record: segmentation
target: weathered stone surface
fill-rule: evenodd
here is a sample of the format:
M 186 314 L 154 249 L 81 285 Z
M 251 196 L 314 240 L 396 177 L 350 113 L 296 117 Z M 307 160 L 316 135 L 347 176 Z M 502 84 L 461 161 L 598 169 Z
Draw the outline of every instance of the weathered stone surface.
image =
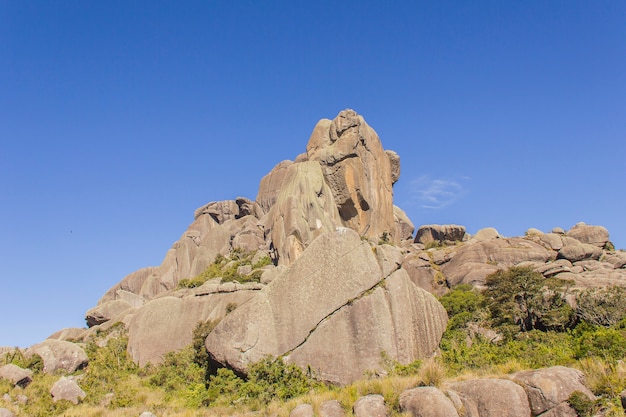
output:
M 71 373 L 88 365 L 88 358 L 85 352 L 79 345 L 70 342 L 52 339 L 47 339 L 41 343 L 32 346 L 25 351 L 25 356 L 29 357 L 35 354 L 39 355 L 44 361 L 43 373 L 52 373 L 58 370 L 64 370 Z
M 248 303 L 242 306 L 226 317 L 207 338 L 206 345 L 212 357 L 218 362 L 245 374 L 247 364 L 259 361 L 266 355 L 285 356 L 285 360 L 310 368 L 323 380 L 346 384 L 362 377 L 365 370 L 380 368 L 380 352 L 384 350 L 395 360 L 405 363 L 431 355 L 436 349 L 447 320 L 444 309 L 431 295 L 414 286 L 403 270 L 396 271 L 385 281 L 375 256 L 367 242 L 362 241 L 354 231 L 348 229 L 320 236 L 299 259 Z
M 4 379 L 9 381 L 13 384 L 22 388 L 24 388 L 29 385 L 32 381 L 32 376 L 33 372 L 28 369 L 24 369 L 16 365 L 12 364 L 8 364 L 0 367 L 0 379 Z
M 487 228 L 480 229 L 473 237 L 472 235 L 472 239 L 476 241 L 482 241 L 494 239 L 499 238 L 501 237 L 499 233 L 495 228 L 491 227 L 487 227 Z
M 85 319 L 89 327 L 101 324 L 121 315 L 132 308 L 130 304 L 123 300 L 119 299 L 109 301 L 105 302 L 87 311 Z
M 317 124 L 307 144 L 307 153 L 309 161 L 317 161 L 321 164 L 325 180 L 330 188 L 343 225 L 356 231 L 360 235 L 375 240 L 379 239 L 384 233 L 392 234 L 395 228 L 394 224 L 392 180 L 392 170 L 389 156 L 384 151 L 376 132 L 368 126 L 364 119 L 352 110 L 344 110 L 332 121 L 324 119 Z
M 401 171 L 400 168 L 400 158 L 398 154 L 394 151 L 390 150 L 385 150 L 385 152 L 389 158 L 390 165 L 391 169 L 391 176 L 392 184 L 394 184 L 399 180 Z
M 415 242 L 425 244 L 432 242 L 451 243 L 461 241 L 465 238 L 466 231 L 464 226 L 454 225 L 439 225 L 434 224 L 430 225 L 423 225 L 419 227 L 415 238 Z
M 449 290 L 445 279 L 441 280 L 436 278 L 441 278 L 442 276 L 437 277 L 437 271 L 434 269 L 429 261 L 422 258 L 420 253 L 411 253 L 403 258 L 402 267 L 408 274 L 413 283 L 431 293 L 437 295 L 442 295 Z
M 539 244 L 523 238 L 507 238 L 491 239 L 483 241 L 478 241 L 474 239 L 460 246 L 455 250 L 456 254 L 446 264 L 441 267 L 450 287 L 461 283 L 467 283 L 475 285 L 483 285 L 486 276 L 500 269 L 507 268 L 525 262 L 533 262 L 544 263 L 554 258 L 554 253 Z
M 598 260 L 603 253 L 601 249 L 596 246 L 590 244 L 586 244 L 582 243 L 577 245 L 568 245 L 561 248 L 558 253 L 558 258 L 566 259 L 573 263 L 574 262 L 583 260 L 588 259 L 593 259 Z
M 205 296 L 179 298 L 168 296 L 152 300 L 134 314 L 128 326 L 129 337 L 128 344 L 128 350 L 133 360 L 141 366 L 148 363 L 159 364 L 166 353 L 184 348 L 192 343 L 192 332 L 198 322 L 203 321 L 220 319 L 226 315 L 228 305 L 242 305 L 259 291 L 245 291 L 241 290 L 210 293 Z M 239 283 L 239 289 L 247 288 Z M 236 283 L 229 283 L 236 289 Z
M 353 408 L 353 412 L 355 417 L 387 417 L 388 413 L 383 395 L 371 394 L 360 398 L 354 403 Z
M 319 235 L 335 230 L 341 223 L 332 192 L 325 182 L 321 167 L 318 162 L 311 161 L 290 165 L 287 169 L 278 195 L 265 220 L 265 229 L 280 265 L 288 265 L 295 261 L 309 244 Z
M 393 360 L 405 364 L 432 356 L 437 348 L 447 322 L 446 312 L 432 295 L 414 285 L 404 270 L 398 270 L 370 293 L 353 301 L 324 319 L 308 337 L 305 343 L 293 350 L 286 360 L 311 368 L 319 379 L 336 384 L 347 384 L 363 378 L 365 371 L 384 373 L 379 355 L 384 351 Z
M 547 233 L 539 236 L 538 240 L 542 243 L 548 248 L 554 250 L 560 250 L 564 245 L 563 240 L 561 235 L 553 233 Z
M 398 269 L 399 269 L 404 257 L 403 251 L 398 247 L 386 244 L 375 246 L 376 257 L 381 269 L 383 276 L 387 276 Z
M 71 402 L 76 405 L 86 397 L 86 393 L 82 390 L 74 380 L 66 377 L 62 377 L 54 383 L 50 390 L 54 402 L 61 400 L 66 400 Z
M 530 228 L 525 232 L 525 236 L 541 236 L 544 234 L 541 230 L 534 228 Z
M 335 400 L 330 400 L 322 403 L 319 410 L 320 417 L 345 417 L 345 412 L 339 401 Z
M 268 212 L 275 202 L 281 189 L 289 168 L 294 163 L 293 161 L 285 160 L 276 165 L 268 174 L 261 179 L 257 196 L 256 201 L 265 213 Z
M 586 244 L 590 244 L 602 248 L 609 240 L 609 234 L 606 228 L 599 226 L 591 226 L 581 222 L 577 224 L 568 231 L 567 231 L 566 235 Z
M 415 229 L 413 224 L 404 211 L 395 205 L 393 208 L 395 225 L 394 241 L 396 244 L 400 244 L 404 241 L 413 239 L 413 233 Z
M 459 395 L 475 405 L 479 417 L 531 417 L 531 411 L 528 399 L 523 388 L 517 384 L 511 381 L 500 379 L 490 379 L 476 379 L 463 381 L 451 384 L 451 389 L 459 393 Z
M 555 275 L 556 278 L 574 281 L 575 287 L 583 289 L 588 288 L 606 287 L 613 286 L 619 286 L 626 287 L 626 270 L 622 269 L 614 270 L 601 269 L 594 271 L 585 271 L 578 273 L 571 273 L 566 272 Z M 573 270 L 580 267 L 574 267 Z
M 0 408 L 0 417 L 16 417 L 16 416 L 13 412 L 8 409 L 4 408 Z
M 380 268 L 368 243 L 363 241 L 353 230 L 345 229 L 322 235 L 311 243 L 310 249 L 278 277 L 264 288 L 256 297 L 227 316 L 207 338 L 206 347 L 216 361 L 244 373 L 248 364 L 257 362 L 268 354 L 283 355 L 303 343 L 311 331 L 326 317 L 378 283 L 381 278 Z
M 75 340 L 80 340 L 87 329 L 81 328 L 65 328 L 54 333 L 47 337 L 47 339 L 55 339 L 68 341 Z
M 315 416 L 313 408 L 311 404 L 300 404 L 293 409 L 289 415 L 289 417 L 311 417 Z
M 146 411 L 145 411 L 141 413 L 139 417 L 157 417 L 157 416 L 150 412 Z
M 404 391 L 400 396 L 399 402 L 402 411 L 410 413 L 414 417 L 458 417 L 459 415 L 451 400 L 440 390 L 434 387 L 419 387 Z
M 596 399 L 592 392 L 583 384 L 584 374 L 576 369 L 560 366 L 518 372 L 511 375 L 511 379 L 522 386 L 525 390 L 527 394 L 533 415 L 538 415 L 553 408 L 566 401 L 574 391 L 579 391 L 585 394 L 591 399 Z
M 624 268 L 626 265 L 626 252 L 622 251 L 618 251 L 612 254 L 608 254 L 606 257 L 606 261 L 610 263 L 615 269 Z
M 541 413 L 541 417 L 579 417 L 576 411 L 570 407 L 568 403 L 564 402 L 549 410 L 542 414 Z

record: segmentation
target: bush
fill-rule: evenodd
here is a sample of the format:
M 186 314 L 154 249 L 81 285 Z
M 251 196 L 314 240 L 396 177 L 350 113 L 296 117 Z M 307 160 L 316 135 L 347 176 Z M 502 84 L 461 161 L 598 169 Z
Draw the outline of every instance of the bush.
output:
M 448 329 L 464 328 L 467 323 L 478 319 L 480 315 L 481 307 L 484 303 L 484 298 L 482 294 L 474 290 L 473 286 L 466 284 L 460 284 L 455 287 L 449 292 L 438 299 L 446 310 L 449 316 Z
M 264 403 L 268 403 L 274 399 L 285 400 L 299 396 L 309 392 L 316 384 L 311 378 L 307 377 L 299 367 L 293 364 L 285 364 L 281 358 L 267 357 L 259 362 L 250 366 L 248 372 L 248 379 L 242 389 L 242 392 L 249 397 L 258 399 Z
M 626 318 L 626 288 L 614 286 L 612 287 L 589 289 L 579 292 L 576 297 L 576 316 L 581 320 L 593 325 L 604 326 L 612 326 Z

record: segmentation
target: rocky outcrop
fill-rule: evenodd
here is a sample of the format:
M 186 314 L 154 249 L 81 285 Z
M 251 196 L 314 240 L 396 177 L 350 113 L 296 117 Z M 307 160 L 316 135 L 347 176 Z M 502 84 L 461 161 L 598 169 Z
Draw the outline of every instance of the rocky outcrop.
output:
M 193 295 L 181 298 L 173 296 L 167 296 L 153 300 L 148 303 L 134 314 L 128 325 L 128 349 L 133 361 L 142 366 L 148 363 L 156 364 L 160 363 L 166 353 L 181 349 L 192 343 L 192 331 L 198 323 L 210 320 L 219 320 L 227 314 L 228 309 L 245 303 L 253 296 L 258 287 L 253 286 L 247 291 L 244 286 L 235 292 L 236 284 L 224 285 L 223 292 L 211 291 L 210 283 L 204 289 L 198 288 L 195 292 L 198 296 Z M 233 291 L 228 291 L 228 287 L 232 287 Z
M 584 244 L 590 244 L 602 248 L 606 245 L 609 240 L 609 233 L 606 228 L 599 226 L 590 226 L 582 222 L 577 224 L 568 231 L 566 233 L 567 236 L 575 239 Z
M 493 378 L 471 379 L 445 385 L 444 387 L 420 387 L 407 390 L 400 394 L 399 401 L 401 410 L 415 417 L 445 417 L 524 416 L 561 417 L 576 416 L 576 412 L 569 406 L 568 400 L 575 390 L 585 395 L 591 400 L 596 399 L 583 383 L 583 377 L 581 371 L 560 366 L 548 368 L 518 372 L 505 378 Z
M 577 288 L 626 284 L 626 254 L 613 251 L 605 228 L 581 223 L 567 231 L 556 227 L 548 234 L 532 228 L 522 237 L 503 238 L 495 228 L 483 228 L 470 237 L 462 225 L 424 225 L 413 237 L 414 225 L 403 210 L 393 204 L 393 185 L 400 179 L 400 158 L 394 151 L 384 150 L 376 132 L 353 110 L 344 110 L 332 120 L 322 119 L 315 127 L 303 153 L 277 165 L 261 180 L 255 201 L 242 197 L 231 200 L 209 202 L 195 211 L 192 223 L 166 254 L 161 265 L 133 272 L 104 294 L 96 306 L 87 312 L 88 331 L 59 335 L 58 339 L 87 339 L 99 331 L 111 328 L 119 321 L 128 330 L 130 355 L 140 364 L 159 362 L 164 354 L 190 344 L 194 326 L 201 321 L 223 319 L 205 343 L 215 361 L 244 374 L 248 365 L 270 354 L 309 368 L 322 380 L 343 384 L 360 378 L 364 370 L 380 372 L 380 351 L 404 364 L 434 353 L 446 323 L 445 311 L 431 294 L 442 295 L 461 282 L 482 288 L 489 273 L 513 266 L 532 266 L 545 276 L 572 280 Z M 239 265 L 237 277 L 258 280 L 252 284 L 196 280 L 217 260 L 242 251 L 255 254 L 255 260 L 270 255 L 272 264 L 252 272 L 252 265 Z M 191 289 L 178 287 L 201 285 Z
M 32 382 L 32 378 L 33 372 L 28 369 L 24 369 L 16 365 L 12 364 L 8 364 L 0 367 L 0 379 L 4 379 L 9 381 L 16 386 L 23 388 L 27 386 Z
M 382 395 L 375 394 L 371 394 L 360 398 L 354 403 L 353 408 L 353 413 L 355 417 L 387 417 L 388 413 L 384 398 Z
M 65 328 L 54 333 L 47 337 L 47 339 L 55 339 L 69 341 L 77 340 L 81 339 L 85 332 L 85 328 Z
M 43 369 L 43 373 L 53 373 L 58 370 L 62 370 L 68 373 L 72 373 L 77 370 L 85 367 L 88 363 L 88 358 L 84 350 L 77 344 L 65 341 L 52 339 L 48 339 L 43 342 L 32 346 L 25 351 L 25 356 L 28 357 L 35 355 L 39 355 L 42 359 L 44 364 Z
M 480 240 L 471 240 L 459 247 L 451 250 L 448 256 L 449 261 L 444 264 L 441 268 L 449 287 L 462 283 L 466 283 L 479 286 L 484 284 L 486 276 L 500 269 L 507 268 L 525 262 L 531 262 L 544 263 L 555 258 L 555 254 L 539 244 L 523 238 L 511 238 L 507 239 L 496 237 L 490 239 Z
M 457 392 L 460 396 L 469 415 L 479 417 L 531 417 L 531 412 L 529 401 L 523 388 L 519 385 L 511 381 L 500 379 L 487 379 L 475 379 L 458 382 L 451 385 L 451 389 Z
M 452 225 L 421 225 L 418 230 L 415 239 L 415 243 L 427 244 L 432 242 L 436 242 L 442 244 L 453 244 L 456 242 L 463 241 L 466 235 L 466 231 L 464 226 Z
M 393 199 L 392 185 L 399 176 L 399 163 L 393 155 L 385 153 L 377 134 L 365 121 L 362 117 L 352 110 L 344 110 L 333 120 L 322 119 L 316 126 L 307 144 L 307 154 L 309 161 L 317 161 L 321 165 L 325 180 L 332 191 L 333 198 L 344 226 L 355 230 L 359 235 L 378 240 L 384 233 L 392 234 L 394 230 Z M 392 159 L 394 167 L 392 175 Z
M 399 401 L 402 411 L 410 413 L 412 416 L 421 417 L 458 417 L 458 413 L 453 403 L 442 391 L 435 387 L 419 387 L 404 391 L 400 396 Z
M 206 347 L 214 361 L 244 374 L 249 364 L 259 361 L 267 355 L 280 356 L 303 367 L 309 367 L 324 381 L 344 384 L 361 378 L 365 370 L 380 370 L 380 351 L 386 351 L 392 359 L 405 363 L 430 356 L 436 349 L 447 320 L 445 311 L 431 295 L 415 286 L 402 269 L 384 276 L 370 245 L 351 230 L 347 229 L 319 236 L 296 261 L 254 298 L 225 318 L 207 338 Z
M 86 393 L 79 387 L 75 380 L 70 378 L 63 377 L 56 381 L 50 389 L 50 393 L 53 398 L 53 402 L 64 400 L 69 401 L 76 405 L 86 397 Z
M 560 366 L 534 370 L 522 371 L 511 375 L 511 379 L 523 387 L 527 395 L 533 415 L 539 415 L 547 411 L 560 406 L 569 408 L 567 401 L 572 394 L 577 391 L 587 395 L 590 399 L 595 400 L 595 397 L 584 384 L 584 375 L 579 371 L 574 369 Z

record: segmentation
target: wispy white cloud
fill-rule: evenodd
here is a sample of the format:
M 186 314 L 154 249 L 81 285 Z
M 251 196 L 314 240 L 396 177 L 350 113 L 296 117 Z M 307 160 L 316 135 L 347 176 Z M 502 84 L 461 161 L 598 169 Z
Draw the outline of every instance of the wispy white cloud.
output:
M 464 176 L 457 179 L 443 178 L 432 178 L 426 174 L 415 179 L 410 182 L 410 188 L 411 200 L 422 208 L 431 209 L 441 209 L 451 205 L 468 193 L 463 183 L 470 178 Z

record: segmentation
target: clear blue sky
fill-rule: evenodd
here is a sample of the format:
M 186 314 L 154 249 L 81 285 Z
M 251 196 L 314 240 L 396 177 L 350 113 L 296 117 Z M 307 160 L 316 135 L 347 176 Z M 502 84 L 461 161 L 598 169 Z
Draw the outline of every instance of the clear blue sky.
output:
M 579 221 L 607 227 L 616 246 L 626 249 L 626 192 L 626 2 L 620 1 L 312 1 L 102 1 L 98 2 L 3 0 L 0 7 L 0 345 L 30 346 L 62 327 L 84 327 L 84 314 L 107 289 L 140 267 L 156 265 L 193 220 L 194 209 L 210 201 L 256 196 L 259 180 L 277 163 L 303 152 L 313 127 L 320 118 L 333 118 L 342 108 L 355 108 L 379 134 L 385 148 L 399 152 L 403 171 L 394 198 L 416 225 L 435 223 L 464 224 L 470 233 L 491 225 L 507 236 L 520 235 L 531 226 L 549 232 L 555 225 L 567 229 Z

